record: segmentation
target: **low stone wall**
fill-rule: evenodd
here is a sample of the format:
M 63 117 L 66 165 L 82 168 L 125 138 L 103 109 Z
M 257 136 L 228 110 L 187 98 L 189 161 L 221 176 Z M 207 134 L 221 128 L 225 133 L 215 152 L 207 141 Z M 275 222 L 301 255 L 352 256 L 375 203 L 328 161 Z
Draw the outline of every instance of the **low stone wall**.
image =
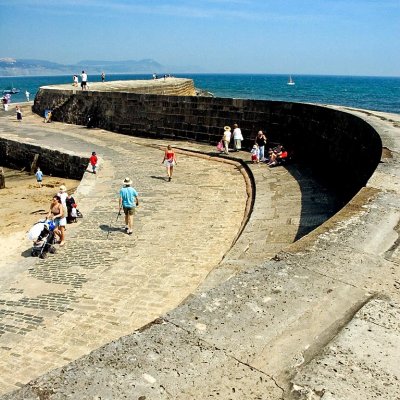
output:
M 23 169 L 30 171 L 35 155 L 39 155 L 37 165 L 43 170 L 46 175 L 52 175 L 65 178 L 81 180 L 88 165 L 89 159 L 84 157 L 80 157 L 45 148 L 24 143 L 16 142 L 6 139 L 0 137 L 0 159 L 3 166 L 16 169 Z
M 317 105 L 271 101 L 185 96 L 171 96 L 133 93 L 125 92 L 78 91 L 41 88 L 36 96 L 33 111 L 42 115 L 45 109 L 52 109 L 54 120 L 68 123 L 86 125 L 90 116 L 91 125 L 100 128 L 129 135 L 159 138 L 182 139 L 209 143 L 214 146 L 221 138 L 224 125 L 239 124 L 245 137 L 244 148 L 250 148 L 258 130 L 264 130 L 271 143 L 278 142 L 286 146 L 291 154 L 300 162 L 310 165 L 326 182 L 334 184 L 337 190 L 344 192 L 345 202 L 356 193 L 367 181 L 379 162 L 381 155 L 382 144 L 379 136 L 371 126 L 356 116 Z

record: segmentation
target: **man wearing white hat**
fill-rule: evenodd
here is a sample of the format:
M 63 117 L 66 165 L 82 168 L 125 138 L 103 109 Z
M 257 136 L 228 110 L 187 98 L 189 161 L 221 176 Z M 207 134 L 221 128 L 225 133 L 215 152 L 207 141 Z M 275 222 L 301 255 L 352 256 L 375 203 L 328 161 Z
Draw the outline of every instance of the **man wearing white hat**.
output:
M 133 220 L 135 209 L 139 205 L 138 194 L 136 190 L 131 186 L 132 182 L 130 178 L 126 177 L 123 182 L 123 186 L 120 190 L 119 205 L 119 209 L 123 208 L 125 216 L 125 222 L 126 226 L 125 229 L 126 233 L 130 235 L 132 234 Z

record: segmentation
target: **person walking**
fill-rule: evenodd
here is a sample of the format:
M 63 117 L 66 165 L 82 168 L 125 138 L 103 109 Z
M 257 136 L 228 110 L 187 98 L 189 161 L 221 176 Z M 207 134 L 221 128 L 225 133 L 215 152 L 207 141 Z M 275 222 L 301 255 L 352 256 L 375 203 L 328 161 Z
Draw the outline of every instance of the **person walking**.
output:
M 82 70 L 81 77 L 81 89 L 83 90 L 87 90 L 87 79 L 88 79 L 87 75 L 84 70 Z
M 22 113 L 21 109 L 19 105 L 17 105 L 16 108 L 16 113 L 17 119 L 20 123 L 22 120 Z
M 104 70 L 101 74 L 101 81 L 104 82 L 105 80 L 105 75 Z
M 8 99 L 6 95 L 4 95 L 2 99 L 3 107 L 4 111 L 8 111 Z
M 235 123 L 233 126 L 234 130 L 233 131 L 234 149 L 236 151 L 240 151 L 241 149 L 241 143 L 243 140 L 243 138 L 241 130 L 238 126 L 239 125 Z
M 96 174 L 96 170 L 98 159 L 96 153 L 97 152 L 92 152 L 92 154 L 90 158 L 90 162 L 92 169 L 93 174 Z
M 78 85 L 79 80 L 77 75 L 74 75 L 73 78 L 73 86 L 75 87 L 79 86 Z
M 166 167 L 167 171 L 168 181 L 172 181 L 173 170 L 175 165 L 177 165 L 177 162 L 175 153 L 172 148 L 171 145 L 168 145 L 166 151 L 165 149 L 164 157 L 162 162 Z
M 126 177 L 123 182 L 123 186 L 120 190 L 119 197 L 119 212 L 123 209 L 125 216 L 125 232 L 130 236 L 133 232 L 133 221 L 135 210 L 139 205 L 138 193 L 132 186 L 132 182 L 130 178 Z
M 38 166 L 36 173 L 35 174 L 38 185 L 41 188 L 42 187 L 43 173 Z
M 26 99 L 28 103 L 30 99 L 30 92 L 26 90 L 25 93 Z
M 260 130 L 257 135 L 255 139 L 255 144 L 257 144 L 258 148 L 258 158 L 260 162 L 266 161 L 265 160 L 265 155 L 264 157 L 265 151 L 265 146 L 267 142 L 267 139 L 263 132 L 263 131 Z
M 223 135 L 222 140 L 224 144 L 224 150 L 225 154 L 229 154 L 229 145 L 231 138 L 231 127 L 229 126 L 225 126 Z

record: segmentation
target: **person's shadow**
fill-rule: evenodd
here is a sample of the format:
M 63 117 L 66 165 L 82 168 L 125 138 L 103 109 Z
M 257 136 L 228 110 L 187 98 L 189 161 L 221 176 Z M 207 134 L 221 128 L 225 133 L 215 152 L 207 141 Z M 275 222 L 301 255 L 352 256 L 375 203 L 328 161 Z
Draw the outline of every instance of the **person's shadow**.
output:
M 155 179 L 164 181 L 168 181 L 168 178 L 167 177 L 155 176 L 151 176 L 152 179 Z
M 27 249 L 21 253 L 21 256 L 25 258 L 29 258 L 33 256 L 31 254 L 32 250 L 33 249 Z
M 103 224 L 99 226 L 102 231 L 107 233 L 114 232 L 122 232 L 123 230 L 123 228 L 119 227 L 114 227 L 110 225 L 105 225 Z

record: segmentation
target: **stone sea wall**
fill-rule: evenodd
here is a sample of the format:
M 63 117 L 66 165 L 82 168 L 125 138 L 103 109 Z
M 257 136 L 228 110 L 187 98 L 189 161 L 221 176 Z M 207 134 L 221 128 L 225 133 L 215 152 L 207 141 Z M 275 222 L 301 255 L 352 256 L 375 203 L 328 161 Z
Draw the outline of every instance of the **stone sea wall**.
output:
M 15 142 L 4 138 L 0 138 L 0 158 L 2 166 L 17 169 L 23 169 L 27 171 L 31 171 L 31 165 L 35 158 L 38 154 L 37 165 L 44 171 L 46 175 L 52 175 L 72 179 L 81 179 L 88 165 L 89 159 L 84 157 L 80 157 L 41 147 L 25 143 Z
M 245 137 L 244 148 L 251 149 L 257 130 L 264 130 L 271 144 L 279 142 L 285 146 L 297 161 L 310 166 L 327 182 L 344 192 L 347 200 L 365 184 L 380 161 L 382 144 L 379 136 L 373 128 L 360 118 L 344 112 L 317 105 L 287 102 L 189 96 L 142 94 L 127 92 L 93 91 L 79 91 L 41 88 L 36 96 L 33 111 L 43 116 L 45 109 L 52 109 L 54 120 L 75 124 L 87 125 L 89 119 L 92 126 L 128 135 L 158 138 L 181 139 L 210 143 L 213 147 L 221 139 L 224 125 L 239 124 Z

